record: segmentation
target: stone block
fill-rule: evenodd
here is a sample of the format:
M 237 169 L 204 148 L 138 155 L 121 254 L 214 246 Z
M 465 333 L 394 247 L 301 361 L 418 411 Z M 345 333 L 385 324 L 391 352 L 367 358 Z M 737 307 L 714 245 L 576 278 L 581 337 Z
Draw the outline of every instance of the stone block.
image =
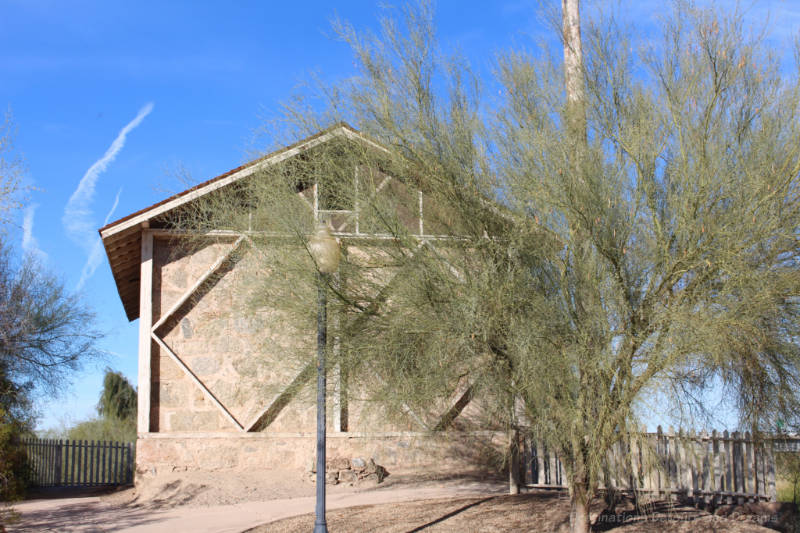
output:
M 180 410 L 173 413 L 169 418 L 170 431 L 211 431 L 219 429 L 218 418 L 218 414 L 214 411 L 197 412 L 189 410 Z
M 163 381 L 158 384 L 159 398 L 159 403 L 161 408 L 185 407 L 188 394 L 187 384 L 180 381 Z
M 159 375 L 157 378 L 164 381 L 182 379 L 185 375 L 184 371 L 168 356 L 161 356 L 159 362 Z
M 182 334 L 185 339 L 189 339 L 193 337 L 194 331 L 191 320 L 187 316 L 181 320 L 180 326 Z
M 220 368 L 220 357 L 216 356 L 203 356 L 199 357 L 192 357 L 190 367 L 195 374 L 199 376 L 209 376 L 217 374 Z
M 346 470 L 350 468 L 350 462 L 347 458 L 343 457 L 331 457 L 326 460 L 326 471 L 333 471 Z
M 343 470 L 338 472 L 338 479 L 340 483 L 346 483 L 353 484 L 358 482 L 358 475 L 356 471 L 350 470 Z

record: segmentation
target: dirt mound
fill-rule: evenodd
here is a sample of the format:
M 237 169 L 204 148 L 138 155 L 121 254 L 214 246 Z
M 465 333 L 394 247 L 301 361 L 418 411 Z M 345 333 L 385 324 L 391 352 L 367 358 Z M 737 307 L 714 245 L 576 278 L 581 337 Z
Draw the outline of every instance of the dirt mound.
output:
M 227 471 L 215 472 L 180 471 L 160 473 L 156 476 L 144 474 L 137 478 L 135 488 L 106 496 L 104 500 L 114 504 L 161 509 L 183 506 L 198 507 L 311 496 L 315 496 L 315 478 L 302 470 L 286 469 L 282 470 L 254 470 L 238 472 Z M 392 474 L 384 479 L 386 472 L 382 469 L 381 484 L 366 475 L 364 483 L 350 483 L 341 478 L 336 485 L 327 485 L 329 494 L 348 493 L 409 487 L 420 488 L 446 486 L 456 484 L 483 484 L 487 482 L 502 480 L 485 471 L 463 472 L 455 475 L 451 472 L 438 472 L 432 470 L 421 473 L 415 470 L 393 469 Z M 355 467 L 350 467 L 351 471 L 378 472 L 378 465 L 361 468 L 357 462 Z
M 124 493 L 110 495 L 106 498 L 112 502 L 155 508 L 172 508 L 178 506 L 201 507 L 307 496 L 314 495 L 314 485 L 303 479 L 302 472 L 295 470 L 271 470 L 269 471 L 221 472 L 176 472 L 155 476 L 143 476 L 137 479 L 135 488 Z

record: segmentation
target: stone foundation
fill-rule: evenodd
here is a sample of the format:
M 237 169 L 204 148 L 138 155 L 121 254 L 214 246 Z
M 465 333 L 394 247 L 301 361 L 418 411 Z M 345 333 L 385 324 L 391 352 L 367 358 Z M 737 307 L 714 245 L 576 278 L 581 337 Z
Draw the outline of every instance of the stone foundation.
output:
M 315 459 L 316 435 L 308 433 L 265 434 L 261 433 L 232 434 L 228 433 L 141 434 L 137 442 L 137 476 L 155 477 L 161 474 L 189 471 L 235 471 L 296 469 L 306 471 Z M 500 432 L 462 433 L 448 432 L 440 437 L 424 433 L 407 432 L 373 434 L 329 433 L 327 437 L 327 457 L 373 458 L 375 462 L 390 469 L 396 468 L 425 470 L 431 468 L 438 471 L 449 470 L 456 471 L 498 465 L 507 437 Z

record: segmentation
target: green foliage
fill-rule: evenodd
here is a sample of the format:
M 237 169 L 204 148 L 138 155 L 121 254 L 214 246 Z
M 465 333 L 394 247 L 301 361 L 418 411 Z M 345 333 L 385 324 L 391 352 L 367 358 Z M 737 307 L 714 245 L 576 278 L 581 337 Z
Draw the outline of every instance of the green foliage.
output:
M 114 441 L 123 442 L 131 442 L 136 440 L 137 430 L 137 392 L 124 375 L 111 369 L 106 369 L 101 393 L 97 408 L 99 416 L 78 423 L 64 430 L 64 438 L 72 440 Z
M 30 434 L 32 420 L 29 393 L 29 387 L 21 387 L 6 378 L 5 373 L 0 370 L 0 502 L 21 499 L 30 479 L 29 467 L 25 450 L 21 443 L 20 438 L 26 434 Z
M 20 388 L 37 387 L 42 393 L 55 394 L 63 384 L 66 375 L 77 368 L 80 362 L 99 356 L 94 344 L 100 336 L 93 328 L 94 316 L 76 296 L 68 294 L 63 285 L 54 275 L 47 271 L 32 257 L 25 258 L 17 265 L 12 259 L 10 251 L 0 240 L 0 328 L 4 333 L 0 338 L 0 363 L 6 378 Z
M 99 417 L 80 422 L 66 431 L 66 438 L 72 440 L 112 441 L 121 442 L 134 442 L 136 439 L 136 425 L 135 421 L 112 418 Z
M 754 429 L 771 427 L 777 417 L 795 421 L 800 411 L 800 351 L 798 345 L 800 278 L 800 84 L 796 70 L 787 76 L 761 40 L 747 36 L 740 18 L 676 4 L 674 17 L 665 21 L 659 47 L 634 54 L 630 36 L 608 21 L 592 22 L 585 33 L 583 106 L 567 104 L 561 65 L 548 51 L 532 53 L 516 50 L 498 55 L 496 80 L 479 80 L 461 58 L 446 58 L 436 44 L 430 6 L 406 7 L 403 20 L 384 19 L 381 36 L 365 35 L 340 22 L 336 28 L 355 53 L 360 74 L 342 86 L 318 92 L 323 104 L 299 100 L 288 106 L 286 131 L 313 133 L 332 120 L 347 119 L 377 143 L 340 140 L 305 150 L 302 156 L 264 169 L 253 179 L 203 199 L 175 225 L 202 234 L 225 227 L 250 239 L 237 259 L 251 309 L 277 308 L 301 328 L 313 328 L 316 305 L 316 274 L 306 245 L 313 227 L 312 188 L 332 207 L 359 205 L 359 215 L 323 213 L 341 233 L 345 257 L 337 275 L 326 278 L 339 349 L 329 355 L 368 396 L 403 421 L 413 418 L 429 429 L 442 429 L 443 413 L 468 391 L 472 410 L 453 422 L 460 428 L 530 429 L 561 455 L 574 498 L 591 498 L 599 483 L 608 449 L 637 429 L 641 404 L 648 394 L 666 391 L 668 402 L 702 415 L 704 394 L 720 384 L 737 402 L 743 425 Z M 425 236 L 418 235 L 416 187 L 425 194 Z M 354 216 L 368 219 L 369 238 L 352 234 Z M 500 85 L 500 99 L 482 100 L 485 88 Z M 395 178 L 391 192 L 382 187 L 386 174 Z
M 6 500 L 20 497 L 29 478 L 24 449 L 20 445 L 20 437 L 32 428 L 32 399 L 36 393 L 55 395 L 61 390 L 69 372 L 75 370 L 81 362 L 98 355 L 94 345 L 100 334 L 93 329 L 93 315 L 76 296 L 68 294 L 61 282 L 32 256 L 17 259 L 7 242 L 6 224 L 20 206 L 26 188 L 21 181 L 24 165 L 13 149 L 14 129 L 9 112 L 0 126 L 0 499 Z
M 98 405 L 98 414 L 104 418 L 117 419 L 126 421 L 135 422 L 137 410 L 137 395 L 136 390 L 130 383 L 125 376 L 110 369 L 106 369 L 103 384 L 103 388 Z
M 25 450 L 19 438 L 30 429 L 9 414 L 4 408 L 0 406 L 0 502 L 11 501 L 21 499 L 23 495 L 30 478 L 30 472 Z
M 800 454 L 796 453 L 780 453 L 776 455 L 776 462 L 778 478 L 778 501 L 791 502 L 798 506 L 798 511 L 800 511 Z

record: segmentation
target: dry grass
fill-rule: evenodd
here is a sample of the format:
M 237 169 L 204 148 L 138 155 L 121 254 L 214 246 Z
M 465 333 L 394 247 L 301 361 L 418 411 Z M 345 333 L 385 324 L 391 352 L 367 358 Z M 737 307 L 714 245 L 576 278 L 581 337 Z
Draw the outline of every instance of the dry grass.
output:
M 334 533 L 356 533 L 379 532 L 395 533 L 432 532 L 505 532 L 538 533 L 568 531 L 569 503 L 564 494 L 548 493 L 533 493 L 517 496 L 495 496 L 446 500 L 436 500 L 384 505 L 355 507 L 327 512 L 328 529 Z M 663 508 L 646 518 L 632 517 L 622 525 L 609 519 L 605 524 L 596 524 L 596 531 L 663 533 L 715 532 L 762 533 L 773 531 L 746 521 L 733 521 L 687 507 Z M 314 516 L 309 514 L 266 524 L 250 531 L 252 533 L 306 533 L 313 530 Z M 602 506 L 599 502 L 592 508 L 593 516 L 597 516 Z

